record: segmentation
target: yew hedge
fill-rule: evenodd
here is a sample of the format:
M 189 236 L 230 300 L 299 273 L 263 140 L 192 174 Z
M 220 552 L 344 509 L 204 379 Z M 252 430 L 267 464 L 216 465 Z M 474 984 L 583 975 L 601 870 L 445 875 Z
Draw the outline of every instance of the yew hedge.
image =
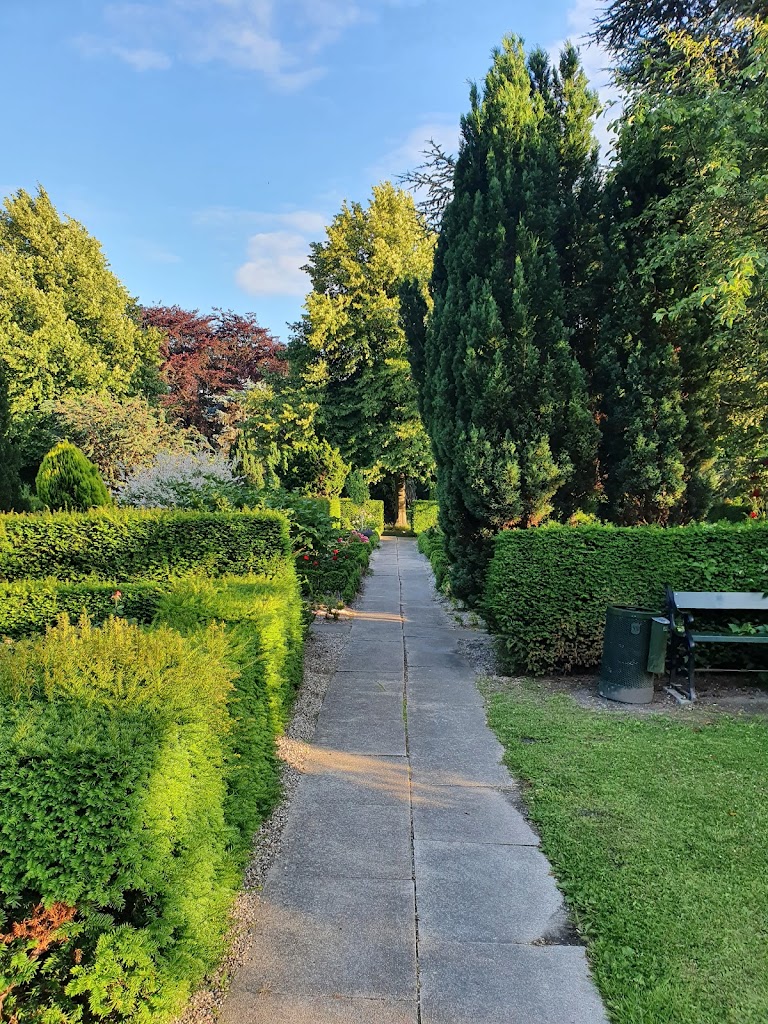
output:
M 429 500 L 416 500 L 412 505 L 410 511 L 411 530 L 418 536 L 427 530 L 438 526 L 438 521 L 439 505 L 437 501 Z
M 367 500 L 360 505 L 347 498 L 341 498 L 340 503 L 340 521 L 342 529 L 353 530 L 372 530 L 381 535 L 384 531 L 384 501 L 373 499 Z
M 268 578 L 185 579 L 158 595 L 152 629 L 114 617 L 97 629 L 85 620 L 74 626 L 63 620 L 44 635 L 0 646 L 0 870 L 0 976 L 6 1013 L 19 1024 L 49 1021 L 158 1021 L 177 1014 L 193 987 L 220 956 L 228 909 L 256 827 L 272 806 L 280 788 L 273 736 L 285 723 L 302 664 L 303 612 L 294 568 L 288 563 Z
M 494 554 L 488 570 L 482 607 L 490 627 L 499 635 L 501 651 L 509 669 L 537 674 L 593 668 L 600 663 L 606 607 L 610 604 L 631 605 L 663 610 L 665 584 L 679 590 L 768 592 L 768 524 L 722 524 L 664 528 L 656 527 L 558 526 L 502 532 L 496 539 Z
M 273 510 L 218 512 L 121 509 L 97 509 L 82 513 L 5 514 L 0 516 L 0 580 L 53 577 L 71 581 L 93 577 L 109 580 L 158 579 L 191 571 L 213 575 L 260 572 L 291 553 L 287 517 Z

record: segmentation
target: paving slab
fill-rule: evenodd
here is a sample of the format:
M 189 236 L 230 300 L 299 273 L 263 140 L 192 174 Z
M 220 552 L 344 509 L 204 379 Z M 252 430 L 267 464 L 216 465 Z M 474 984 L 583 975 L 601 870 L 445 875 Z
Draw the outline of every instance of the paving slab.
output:
M 320 808 L 315 803 L 314 814 L 306 814 L 308 805 L 300 800 L 293 805 L 283 838 L 285 853 L 278 866 L 284 874 L 293 873 L 302 877 L 310 874 L 341 878 L 387 878 L 412 879 L 410 808 L 406 802 L 389 805 L 374 803 L 333 803 Z
M 437 785 L 476 785 L 503 788 L 510 784 L 509 774 L 501 762 L 503 749 L 486 725 L 482 709 L 471 704 L 453 705 L 436 701 L 432 703 L 408 701 L 408 730 L 409 752 L 413 774 L 416 781 Z
M 410 777 L 408 761 L 405 756 L 389 756 L 347 753 L 311 747 L 303 770 L 306 770 L 294 802 L 303 801 L 308 814 L 323 813 L 324 804 L 353 802 L 357 801 L 409 807 L 410 798 Z
M 450 842 L 482 843 L 538 846 L 540 840 L 519 810 L 514 806 L 509 796 L 497 790 L 481 787 L 431 787 L 422 793 L 416 782 L 413 794 L 413 834 L 415 840 L 434 840 Z
M 244 991 L 256 997 L 265 992 L 292 995 L 341 996 L 370 999 L 408 1000 L 415 998 L 416 949 L 413 882 L 399 879 L 340 879 L 269 872 L 247 961 L 232 983 L 232 992 L 237 999 Z
M 354 644 L 350 643 L 342 654 L 338 664 L 338 669 L 370 672 L 399 670 L 403 665 L 403 650 L 402 645 L 393 645 L 387 641 L 375 640 L 366 640 Z
M 416 870 L 416 885 L 420 936 L 448 941 L 530 943 L 555 940 L 565 925 L 564 906 L 544 855 L 535 847 L 418 840 L 414 843 Z
M 249 992 L 244 992 L 228 1000 L 221 1018 L 223 1024 L 417 1024 L 417 1005 L 415 1001 L 396 1001 L 376 999 L 357 999 L 345 997 L 318 997 L 261 993 L 255 1000 Z
M 583 948 L 576 946 L 539 946 L 512 944 L 469 943 L 436 943 L 425 939 L 420 941 L 421 1024 L 609 1024 L 597 992 L 589 976 L 588 964 Z
M 352 690 L 374 693 L 390 692 L 396 693 L 402 698 L 404 687 L 404 669 L 399 670 L 391 669 L 386 672 L 380 671 L 361 672 L 352 670 L 339 670 L 333 676 L 326 693 L 326 700 L 338 693 L 346 693 Z
M 317 746 L 345 752 L 382 755 L 406 755 L 406 746 L 405 725 L 403 720 L 402 703 L 399 708 L 389 709 L 385 717 L 383 711 L 374 717 L 368 709 L 356 711 L 353 709 L 343 715 L 339 714 L 321 714 L 318 720 L 314 741 Z

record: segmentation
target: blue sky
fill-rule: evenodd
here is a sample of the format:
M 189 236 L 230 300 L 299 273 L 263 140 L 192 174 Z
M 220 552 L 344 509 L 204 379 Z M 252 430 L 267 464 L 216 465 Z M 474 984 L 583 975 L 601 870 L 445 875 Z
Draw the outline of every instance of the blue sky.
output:
M 577 40 L 589 26 L 598 0 L 292 0 L 149 0 L 126 3 L 97 0 L 0 0 L 0 63 L 4 98 L 4 145 L 0 161 L 0 193 L 44 186 L 59 210 L 80 220 L 101 241 L 115 273 L 142 303 L 176 304 L 206 311 L 214 306 L 256 312 L 262 324 L 287 341 L 286 325 L 299 317 L 308 281 L 298 268 L 344 199 L 365 201 L 373 184 L 414 167 L 429 136 L 454 149 L 460 114 L 467 108 L 468 80 L 484 76 L 492 47 L 510 30 L 549 50 L 567 37 Z M 592 51 L 585 62 L 596 73 L 605 61 Z

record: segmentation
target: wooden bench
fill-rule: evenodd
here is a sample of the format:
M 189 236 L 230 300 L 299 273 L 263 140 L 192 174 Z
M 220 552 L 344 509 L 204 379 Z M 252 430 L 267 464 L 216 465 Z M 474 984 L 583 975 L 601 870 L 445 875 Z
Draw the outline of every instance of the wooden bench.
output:
M 750 635 L 736 633 L 694 632 L 694 613 L 706 613 L 710 614 L 759 612 L 768 614 L 768 598 L 761 593 L 716 592 L 692 592 L 674 591 L 667 586 L 667 612 L 670 624 L 671 645 L 669 683 L 677 690 L 675 679 L 685 662 L 687 669 L 688 692 L 684 694 L 691 701 L 696 699 L 695 682 L 695 654 L 697 646 L 703 644 L 740 644 L 745 645 L 768 644 L 768 634 Z

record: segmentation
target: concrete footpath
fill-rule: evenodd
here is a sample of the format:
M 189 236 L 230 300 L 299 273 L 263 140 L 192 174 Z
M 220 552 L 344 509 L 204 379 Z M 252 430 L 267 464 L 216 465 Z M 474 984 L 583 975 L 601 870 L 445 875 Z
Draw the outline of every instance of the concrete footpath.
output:
M 432 595 L 431 570 L 413 540 L 385 538 L 372 563 L 374 571 L 358 601 L 350 638 L 323 704 L 307 770 L 291 806 L 281 854 L 268 875 L 248 959 L 234 979 L 221 1013 L 224 1024 L 608 1024 L 582 948 L 570 942 L 567 915 L 537 837 L 516 808 L 517 790 L 501 760 L 503 750 L 488 727 L 471 666 L 457 651 L 457 633 Z

